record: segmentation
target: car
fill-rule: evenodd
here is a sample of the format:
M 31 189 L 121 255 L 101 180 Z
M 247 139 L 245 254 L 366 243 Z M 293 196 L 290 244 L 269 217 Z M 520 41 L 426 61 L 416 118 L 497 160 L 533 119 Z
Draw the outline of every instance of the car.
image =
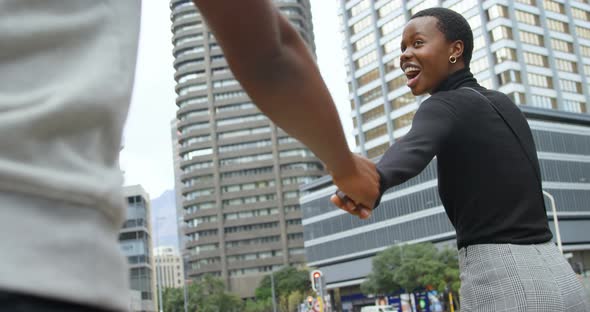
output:
M 366 306 L 361 308 L 360 312 L 396 312 L 399 310 L 395 310 L 393 307 L 389 306 Z

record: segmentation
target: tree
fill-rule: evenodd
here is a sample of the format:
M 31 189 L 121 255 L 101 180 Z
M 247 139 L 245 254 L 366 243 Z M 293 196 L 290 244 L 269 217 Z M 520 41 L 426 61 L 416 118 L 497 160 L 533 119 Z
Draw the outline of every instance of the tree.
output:
M 304 299 L 303 294 L 299 291 L 295 291 L 290 293 L 287 300 L 288 308 L 287 312 L 296 312 L 298 309 L 298 307 L 303 300 Z
M 222 280 L 218 278 L 209 275 L 205 275 L 203 279 L 197 282 L 193 282 L 187 286 L 188 303 L 188 311 L 195 312 L 228 312 L 241 311 L 243 304 L 241 299 L 235 295 L 226 292 L 224 284 Z M 176 312 L 184 312 L 184 298 L 183 289 L 165 289 L 163 293 L 163 306 L 165 311 Z
M 311 286 L 311 282 L 309 278 L 309 272 L 304 269 L 299 270 L 295 267 L 287 266 L 278 271 L 273 273 L 275 284 L 275 293 L 277 297 L 286 296 L 295 291 L 299 291 L 301 293 L 309 293 Z M 255 291 L 256 300 L 271 298 L 272 294 L 270 275 L 266 275 L 261 281 L 258 287 Z
M 309 278 L 309 272 L 305 269 L 300 270 L 294 267 L 289 266 L 273 273 L 275 285 L 275 294 L 278 307 L 278 310 L 282 312 L 291 312 L 294 304 L 296 306 L 302 302 L 304 295 L 308 295 L 312 293 L 311 286 L 311 282 Z M 258 287 L 255 291 L 255 294 L 257 301 L 264 300 L 272 300 L 272 295 L 270 275 L 263 277 Z M 297 296 L 301 296 L 296 304 L 293 303 Z
M 263 300 L 247 300 L 244 306 L 244 312 L 272 312 L 272 302 L 270 298 L 269 299 Z
M 439 251 L 432 243 L 423 243 L 410 245 L 394 246 L 387 249 L 378 254 L 373 260 L 373 271 L 368 275 L 367 279 L 361 286 L 362 292 L 368 294 L 390 294 L 402 290 L 410 292 L 429 286 L 443 293 L 449 290 L 456 292 L 460 285 L 457 252 L 448 248 Z

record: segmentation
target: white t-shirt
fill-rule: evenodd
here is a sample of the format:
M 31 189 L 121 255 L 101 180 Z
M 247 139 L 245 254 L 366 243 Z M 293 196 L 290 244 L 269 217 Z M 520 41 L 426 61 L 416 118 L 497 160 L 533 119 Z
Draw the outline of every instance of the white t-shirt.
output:
M 128 307 L 128 273 L 125 258 L 121 255 L 117 240 L 125 212 L 122 193 L 122 176 L 118 164 L 121 136 L 129 105 L 135 71 L 141 10 L 139 0 L 71 0 L 49 1 L 27 0 L 2 0 L 0 4 L 0 148 L 0 228 L 3 234 L 0 238 L 0 290 L 21 292 L 122 310 Z

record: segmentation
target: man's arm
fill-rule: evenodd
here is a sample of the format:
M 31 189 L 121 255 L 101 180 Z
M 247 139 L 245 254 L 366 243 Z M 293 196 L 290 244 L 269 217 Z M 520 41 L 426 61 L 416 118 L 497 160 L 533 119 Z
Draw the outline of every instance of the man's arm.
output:
M 353 155 L 348 148 L 337 111 L 312 55 L 305 43 L 296 30 L 274 5 L 271 0 L 193 0 L 217 39 L 236 78 L 261 111 L 280 127 L 307 146 L 325 163 L 336 184 L 358 203 L 366 203 L 367 194 L 373 195 L 378 193 L 378 176 L 372 163 L 366 159 Z

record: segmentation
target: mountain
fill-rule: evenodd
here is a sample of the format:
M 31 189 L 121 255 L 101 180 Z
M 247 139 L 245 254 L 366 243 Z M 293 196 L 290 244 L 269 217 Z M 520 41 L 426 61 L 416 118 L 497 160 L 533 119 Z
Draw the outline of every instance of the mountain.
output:
M 161 246 L 174 246 L 178 248 L 178 234 L 177 221 L 175 197 L 175 190 L 167 190 L 158 197 L 152 200 L 151 201 L 151 214 L 154 245 Z M 155 223 L 157 219 L 159 222 Z

